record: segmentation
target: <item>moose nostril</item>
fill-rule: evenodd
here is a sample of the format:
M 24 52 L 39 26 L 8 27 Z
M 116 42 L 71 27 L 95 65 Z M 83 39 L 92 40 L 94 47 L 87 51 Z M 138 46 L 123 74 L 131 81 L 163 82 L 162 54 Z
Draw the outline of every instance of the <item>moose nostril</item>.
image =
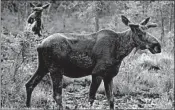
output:
M 160 53 L 161 52 L 161 48 L 159 46 L 155 46 L 154 49 L 155 52 Z

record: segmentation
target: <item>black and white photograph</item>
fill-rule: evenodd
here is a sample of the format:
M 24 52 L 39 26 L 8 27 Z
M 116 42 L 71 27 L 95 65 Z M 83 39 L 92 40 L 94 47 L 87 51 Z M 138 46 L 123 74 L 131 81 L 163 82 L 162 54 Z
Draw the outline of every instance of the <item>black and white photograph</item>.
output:
M 0 41 L 1 49 L 1 82 L 0 86 L 1 92 L 1 109 L 27 109 L 62 110 L 101 109 L 105 110 L 130 109 L 162 109 L 173 110 L 175 105 L 174 98 L 174 21 L 174 1 L 168 0 L 113 0 L 109 1 L 101 0 L 75 1 L 77 0 L 1 0 L 1 36 Z

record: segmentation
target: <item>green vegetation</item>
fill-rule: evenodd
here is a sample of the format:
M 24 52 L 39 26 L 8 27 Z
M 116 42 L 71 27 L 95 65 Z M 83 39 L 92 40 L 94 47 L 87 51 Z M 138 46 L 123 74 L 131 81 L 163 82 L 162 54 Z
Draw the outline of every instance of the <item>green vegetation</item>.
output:
M 174 109 L 174 9 L 174 2 L 172 1 L 133 1 L 94 1 L 96 2 L 89 1 L 83 2 L 85 1 L 58 1 L 52 0 L 50 1 L 42 1 L 43 4 L 49 2 L 51 3 L 51 7 L 43 12 L 44 29 L 42 33 L 43 37 L 38 37 L 26 29 L 26 22 L 27 16 L 32 12 L 29 5 L 30 1 L 25 2 L 23 1 L 1 1 L 1 20 L 2 24 L 1 41 L 1 69 L 2 73 L 1 78 L 1 106 L 4 108 L 21 108 L 25 107 L 26 93 L 25 86 L 24 86 L 27 81 L 36 70 L 37 66 L 37 54 L 36 47 L 43 39 L 52 34 L 58 32 L 90 33 L 102 29 L 111 29 L 117 31 L 122 31 L 128 28 L 121 23 L 120 15 L 123 14 L 130 18 L 134 22 L 138 22 L 149 15 L 152 22 L 158 23 L 158 27 L 149 31 L 149 32 L 161 41 L 162 49 L 162 53 L 154 55 L 147 50 L 139 51 L 135 54 L 133 52 L 123 60 L 119 73 L 114 79 L 115 106 L 119 108 L 124 108 L 167 109 Z M 74 79 L 70 78 L 64 77 L 63 102 L 65 108 L 89 108 L 88 101 L 88 93 L 91 80 L 90 76 Z M 52 97 L 52 88 L 49 75 L 47 75 L 35 89 L 32 95 L 32 107 L 37 108 L 54 108 L 56 105 Z M 98 90 L 98 94 L 96 96 L 97 100 L 95 100 L 93 107 L 95 108 L 104 109 L 108 106 L 103 84 L 102 83 Z

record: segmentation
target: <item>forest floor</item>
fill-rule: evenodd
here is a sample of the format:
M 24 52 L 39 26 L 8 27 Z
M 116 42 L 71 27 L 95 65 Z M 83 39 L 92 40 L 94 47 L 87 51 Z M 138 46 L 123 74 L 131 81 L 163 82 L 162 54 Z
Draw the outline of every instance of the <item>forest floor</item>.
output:
M 72 83 L 63 88 L 63 94 L 62 92 L 63 100 L 62 98 L 63 108 L 66 109 L 109 109 L 109 105 L 107 99 L 105 95 L 105 92 L 97 91 L 96 95 L 96 99 L 95 99 L 92 107 L 90 107 L 90 105 L 88 101 L 88 98 L 90 83 L 82 80 L 78 80 L 80 81 L 75 81 Z M 163 97 L 158 94 L 144 93 L 126 94 L 123 94 L 119 93 L 114 95 L 115 101 L 114 100 L 115 108 L 122 109 L 162 109 L 160 104 L 161 103 L 163 99 L 161 98 Z M 37 108 L 52 109 L 56 108 L 56 103 L 53 98 L 52 95 L 52 87 L 47 85 L 39 84 L 39 87 L 36 87 L 36 88 L 33 93 L 31 101 L 31 104 L 32 108 Z M 168 100 L 167 102 L 166 100 L 166 108 L 169 109 L 174 109 L 171 107 L 174 107 L 172 100 Z M 24 109 L 25 107 L 25 103 L 21 105 L 23 105 Z M 165 105 L 162 105 L 162 107 L 165 107 Z M 42 86 L 42 90 L 41 88 Z
M 155 105 L 159 99 L 159 97 L 155 95 L 154 95 L 151 97 L 145 96 L 141 94 L 139 96 L 139 94 L 137 95 L 123 95 L 115 96 L 115 107 L 118 107 L 120 109 L 129 109 L 134 108 L 132 109 L 142 108 L 146 108 L 148 109 L 155 108 L 156 105 Z M 90 107 L 89 103 L 88 102 L 88 87 L 84 87 L 80 85 L 77 84 L 75 89 L 77 90 L 73 92 L 68 91 L 64 89 L 64 93 L 63 97 L 64 99 L 65 107 L 71 109 L 78 108 L 89 109 Z M 109 105 L 106 97 L 105 94 L 97 93 L 96 96 L 96 100 L 94 102 L 93 106 L 90 108 L 95 109 L 109 109 Z

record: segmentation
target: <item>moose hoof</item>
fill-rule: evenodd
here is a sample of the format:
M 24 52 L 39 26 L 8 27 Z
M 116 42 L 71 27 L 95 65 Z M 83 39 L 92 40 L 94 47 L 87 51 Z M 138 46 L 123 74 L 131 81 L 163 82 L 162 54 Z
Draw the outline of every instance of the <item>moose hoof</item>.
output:
M 57 109 L 59 110 L 63 110 L 63 106 L 57 106 Z
M 94 99 L 90 98 L 89 97 L 88 101 L 90 104 L 90 106 L 92 106 L 94 101 Z
M 29 108 L 30 108 L 30 104 L 26 104 L 26 107 Z

